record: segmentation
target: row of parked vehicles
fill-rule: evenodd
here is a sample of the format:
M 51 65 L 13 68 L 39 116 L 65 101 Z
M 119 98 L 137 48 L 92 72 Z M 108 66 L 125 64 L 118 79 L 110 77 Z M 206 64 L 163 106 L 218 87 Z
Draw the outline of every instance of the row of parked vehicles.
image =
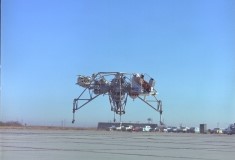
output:
M 112 131 L 130 131 L 141 132 L 139 131 L 146 132 L 170 132 L 181 133 L 179 132 L 186 133 L 196 133 L 198 132 L 199 134 L 199 128 L 195 127 L 190 127 L 192 128 L 186 127 L 168 127 L 162 126 L 154 128 L 153 128 L 149 125 L 147 125 L 143 127 L 136 126 L 136 127 L 132 125 L 127 126 L 123 126 L 121 125 L 117 127 L 116 126 L 112 126 L 108 128 L 107 129 L 107 130 Z
M 228 128 L 225 129 L 215 128 L 212 130 L 209 129 L 208 132 L 212 134 L 226 134 L 230 135 L 235 134 L 235 122 L 234 124 L 230 124 L 228 127 Z
M 169 127 L 161 126 L 154 128 L 153 128 L 149 125 L 147 125 L 143 127 L 130 125 L 126 126 L 121 125 L 117 127 L 116 126 L 112 126 L 106 129 L 109 131 L 128 131 L 133 132 L 131 131 L 140 132 L 164 132 L 181 133 L 200 133 L 200 129 L 197 127 L 177 127 Z M 210 128 L 207 133 L 216 134 L 228 134 L 230 135 L 235 134 L 235 123 L 230 125 L 225 129 L 215 128 L 211 130 Z
M 180 133 L 199 133 L 199 131 L 200 131 L 198 127 L 189 127 L 191 128 L 187 127 L 181 127 L 183 126 L 179 127 L 168 127 L 163 129 L 163 132 L 167 132 Z
M 149 132 L 154 131 L 154 128 L 151 128 L 151 126 L 147 126 L 143 127 L 136 126 L 136 127 L 132 125 L 127 126 L 123 126 L 121 125 L 117 127 L 116 126 L 112 126 L 106 129 L 110 131 L 115 131 L 113 130 L 118 131 L 134 131 L 138 132 L 143 131 Z

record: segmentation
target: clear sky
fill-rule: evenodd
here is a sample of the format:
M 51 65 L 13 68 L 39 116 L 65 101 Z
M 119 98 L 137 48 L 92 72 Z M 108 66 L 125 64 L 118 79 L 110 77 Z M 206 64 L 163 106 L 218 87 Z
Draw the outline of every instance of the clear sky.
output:
M 77 74 L 88 75 L 102 71 L 111 71 L 147 73 L 157 81 L 156 88 L 159 92 L 158 99 L 163 100 L 163 119 L 166 124 L 171 125 L 197 126 L 201 123 L 207 123 L 209 127 L 225 127 L 229 124 L 235 122 L 235 0 L 229 0 L 142 0 L 43 0 L 2 0 L 1 29 L 1 97 L 0 120 L 5 121 L 14 120 L 29 124 L 57 125 L 64 121 L 67 125 L 71 125 L 72 115 L 72 100 L 81 94 L 82 88 L 75 85 Z M 107 96 L 101 96 L 77 112 L 75 126 L 96 126 L 99 121 L 111 121 L 113 117 Z M 126 108 L 126 114 L 121 118 L 127 122 L 147 122 L 147 118 L 152 118 L 154 122 L 159 123 L 159 114 L 137 99 L 133 102 L 129 97 Z

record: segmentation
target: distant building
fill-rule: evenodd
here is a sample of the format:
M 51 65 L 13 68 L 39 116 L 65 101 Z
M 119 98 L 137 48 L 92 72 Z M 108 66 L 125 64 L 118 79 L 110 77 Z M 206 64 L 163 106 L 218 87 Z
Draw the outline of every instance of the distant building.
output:
M 200 130 L 200 133 L 204 134 L 207 133 L 207 124 L 200 124 L 200 128 L 199 126 Z

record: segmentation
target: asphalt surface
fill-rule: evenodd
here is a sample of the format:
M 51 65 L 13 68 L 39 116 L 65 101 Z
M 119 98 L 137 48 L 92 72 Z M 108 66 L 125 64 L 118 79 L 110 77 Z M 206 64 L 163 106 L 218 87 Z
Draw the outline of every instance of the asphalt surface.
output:
M 135 160 L 150 159 L 175 160 L 179 159 L 184 160 L 233 160 L 235 157 L 235 135 L 221 135 L 199 134 L 177 133 L 157 133 L 152 132 L 146 133 L 141 132 L 135 133 L 137 132 L 97 131 L 87 131 L 65 130 L 34 130 L 4 129 L 0 129 L 0 159 L 3 160 L 77 160 L 118 160 L 122 159 Z

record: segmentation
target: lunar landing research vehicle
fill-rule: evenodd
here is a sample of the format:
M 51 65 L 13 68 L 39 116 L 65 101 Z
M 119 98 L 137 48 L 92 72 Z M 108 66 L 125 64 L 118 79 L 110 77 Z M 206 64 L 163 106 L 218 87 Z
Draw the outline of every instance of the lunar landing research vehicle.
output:
M 90 76 L 86 76 L 78 75 L 77 82 L 76 84 L 84 88 L 84 89 L 78 97 L 73 100 L 73 118 L 72 123 L 76 122 L 75 121 L 75 112 L 77 111 L 99 96 L 102 95 L 107 95 L 111 106 L 111 109 L 114 113 L 114 122 L 116 121 L 115 114 L 120 115 L 120 123 L 121 121 L 121 117 L 125 112 L 125 108 L 127 101 L 129 95 L 133 100 L 137 98 L 142 101 L 160 114 L 160 124 L 163 124 L 161 118 L 163 110 L 162 109 L 162 102 L 156 98 L 157 94 L 157 90 L 155 88 L 155 80 L 146 74 L 133 73 L 113 72 L 99 72 L 93 74 Z

